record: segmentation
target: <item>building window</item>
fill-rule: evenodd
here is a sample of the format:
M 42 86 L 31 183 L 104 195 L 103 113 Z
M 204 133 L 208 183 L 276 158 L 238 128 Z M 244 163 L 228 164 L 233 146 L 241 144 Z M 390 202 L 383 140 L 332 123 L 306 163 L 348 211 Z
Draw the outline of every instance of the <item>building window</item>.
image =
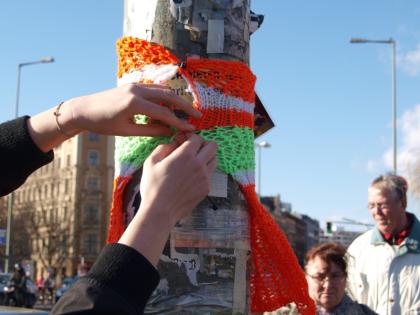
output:
M 84 245 L 84 252 L 89 255 L 93 255 L 97 254 L 98 250 L 98 236 L 95 234 L 89 234 L 85 237 L 83 247 Z
M 67 206 L 64 206 L 63 211 L 63 219 L 65 220 L 69 219 L 67 217 L 68 213 L 68 209 Z
M 96 150 L 89 150 L 88 153 L 88 165 L 91 166 L 97 166 L 99 163 L 99 152 Z
M 99 142 L 100 140 L 100 136 L 98 134 L 91 132 L 90 133 L 89 131 L 88 136 L 89 141 L 94 142 Z
M 69 167 L 70 166 L 70 162 L 71 158 L 70 153 L 68 156 L 67 154 L 66 166 Z
M 89 177 L 87 181 L 87 189 L 90 190 L 98 190 L 99 186 L 99 178 L 97 177 Z
M 85 209 L 84 218 L 85 223 L 98 223 L 99 209 L 98 205 L 94 204 L 88 204 Z
M 64 193 L 67 194 L 68 194 L 69 190 L 69 180 L 67 179 L 65 179 L 64 186 Z

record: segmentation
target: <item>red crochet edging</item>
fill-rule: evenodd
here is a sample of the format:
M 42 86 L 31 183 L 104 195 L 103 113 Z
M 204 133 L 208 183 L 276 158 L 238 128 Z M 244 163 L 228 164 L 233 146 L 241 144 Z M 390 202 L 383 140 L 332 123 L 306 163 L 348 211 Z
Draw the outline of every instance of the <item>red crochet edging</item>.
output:
M 247 203 L 250 217 L 250 231 L 252 256 L 252 267 L 250 281 L 251 305 L 251 311 L 256 312 L 273 311 L 292 302 L 296 304 L 301 314 L 307 315 L 311 315 L 315 314 L 315 306 L 313 300 L 309 297 L 307 281 L 303 272 L 293 251 L 288 242 L 286 237 L 272 217 L 262 205 L 255 191 L 255 185 L 240 186 L 240 187 Z

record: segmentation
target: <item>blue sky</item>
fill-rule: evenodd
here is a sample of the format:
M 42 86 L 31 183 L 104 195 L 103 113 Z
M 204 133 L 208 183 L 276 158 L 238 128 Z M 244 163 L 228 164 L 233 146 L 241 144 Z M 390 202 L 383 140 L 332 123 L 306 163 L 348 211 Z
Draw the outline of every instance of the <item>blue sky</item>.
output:
M 349 43 L 350 37 L 365 37 L 371 39 L 387 39 L 392 36 L 397 42 L 397 81 L 398 151 L 401 156 L 401 170 L 405 161 L 412 159 L 419 146 L 417 142 L 420 137 L 420 8 L 415 0 L 302 1 L 254 0 L 252 6 L 254 12 L 265 15 L 264 25 L 251 37 L 251 68 L 257 76 L 257 91 L 277 126 L 256 141 L 267 141 L 273 146 L 262 151 L 262 195 L 280 194 L 282 199 L 293 204 L 293 210 L 307 214 L 321 221 L 343 217 L 370 221 L 366 206 L 366 187 L 376 175 L 391 170 L 391 165 L 385 155 L 391 150 L 391 49 L 389 45 L 353 45 Z M 16 94 L 17 64 L 49 56 L 56 58 L 56 63 L 24 67 L 22 71 L 20 114 L 32 114 L 51 107 L 63 100 L 113 87 L 116 83 L 116 67 L 115 40 L 122 35 L 123 1 L 76 0 L 68 1 L 29 1 L 16 0 L 1 2 L 0 9 L 1 56 L 0 61 L 0 121 L 13 118 Z M 420 213 L 418 201 L 411 199 L 411 211 Z

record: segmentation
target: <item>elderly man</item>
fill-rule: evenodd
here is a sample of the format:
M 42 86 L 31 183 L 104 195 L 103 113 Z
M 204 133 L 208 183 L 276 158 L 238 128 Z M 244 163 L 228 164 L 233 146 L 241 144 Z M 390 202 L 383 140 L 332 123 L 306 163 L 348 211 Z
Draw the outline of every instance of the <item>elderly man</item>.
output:
M 420 223 L 414 214 L 406 212 L 407 202 L 406 194 L 408 187 L 406 180 L 402 176 L 392 175 L 387 175 L 376 178 L 368 188 L 368 208 L 375 222 L 376 227 L 360 236 L 351 244 L 348 250 L 348 271 L 347 288 L 351 297 L 359 302 L 367 305 L 381 315 L 412 314 L 420 314 Z

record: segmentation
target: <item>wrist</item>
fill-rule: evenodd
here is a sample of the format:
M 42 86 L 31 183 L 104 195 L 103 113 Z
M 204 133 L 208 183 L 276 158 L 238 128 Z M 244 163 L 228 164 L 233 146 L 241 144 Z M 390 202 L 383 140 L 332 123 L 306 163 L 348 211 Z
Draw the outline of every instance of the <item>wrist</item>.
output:
M 170 232 L 173 226 L 172 224 L 173 220 L 169 219 L 167 215 L 163 215 L 161 209 L 142 204 L 136 215 L 127 228 L 118 242 L 119 243 L 132 247 L 149 260 L 152 265 L 156 266 L 166 243 Z
M 166 204 L 160 205 L 157 203 L 153 204 L 149 204 L 142 200 L 140 207 L 136 215 L 137 218 L 142 221 L 147 223 L 149 225 L 159 229 L 165 233 L 169 234 L 172 229 L 175 225 L 177 221 L 172 214 L 176 211 L 172 211 L 169 207 L 168 209 Z
M 76 99 L 71 99 L 64 102 L 60 103 L 54 113 L 56 117 L 57 129 L 58 127 L 59 131 L 68 137 L 71 137 L 81 132 L 82 130 L 76 126 L 76 121 L 74 113 L 74 108 L 77 104 Z

